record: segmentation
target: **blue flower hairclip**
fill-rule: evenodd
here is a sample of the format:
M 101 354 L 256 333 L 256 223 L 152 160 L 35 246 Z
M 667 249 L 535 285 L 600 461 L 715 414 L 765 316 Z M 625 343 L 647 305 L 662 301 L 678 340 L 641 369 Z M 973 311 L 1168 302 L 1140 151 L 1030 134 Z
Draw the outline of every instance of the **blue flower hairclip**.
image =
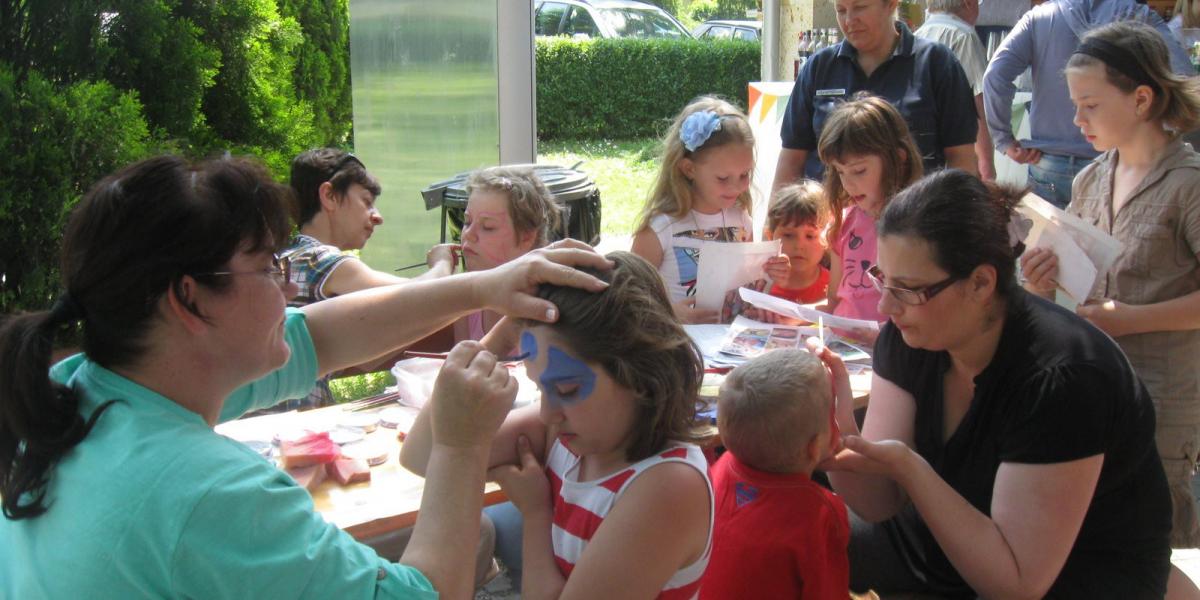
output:
M 721 128 L 721 115 L 709 110 L 704 110 L 693 113 L 685 118 L 680 129 L 680 139 L 686 149 L 691 152 L 695 152 L 710 138 L 713 133 Z

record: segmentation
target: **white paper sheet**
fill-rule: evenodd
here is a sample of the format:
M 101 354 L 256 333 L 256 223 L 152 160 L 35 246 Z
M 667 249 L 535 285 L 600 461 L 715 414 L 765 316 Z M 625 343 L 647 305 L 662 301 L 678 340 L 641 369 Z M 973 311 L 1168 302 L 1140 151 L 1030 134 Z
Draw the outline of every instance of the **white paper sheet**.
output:
M 1024 196 L 1016 209 L 1031 222 L 1031 227 L 1024 241 L 1028 248 L 1043 247 L 1054 249 L 1059 261 L 1059 285 L 1076 303 L 1085 301 L 1099 274 L 1106 273 L 1123 249 L 1121 242 L 1093 225 L 1060 209 L 1034 194 L 1030 193 Z
M 1073 238 L 1061 229 L 1046 227 L 1041 233 L 1034 247 L 1051 249 L 1057 256 L 1059 268 L 1058 281 L 1059 287 L 1077 303 L 1081 303 L 1086 300 L 1098 274 L 1097 268 L 1085 252 L 1074 242 Z
M 752 290 L 748 288 L 741 288 L 739 292 L 743 301 L 750 303 L 760 308 L 814 323 L 821 319 L 826 327 L 851 331 L 862 329 L 873 331 L 879 331 L 879 325 L 876 321 L 846 318 L 825 313 L 810 307 L 794 303 L 787 300 Z
M 763 266 L 767 260 L 780 254 L 781 240 L 763 242 L 732 243 L 722 242 L 704 242 L 700 248 L 696 292 L 696 308 L 720 310 L 726 294 L 730 291 L 764 277 Z

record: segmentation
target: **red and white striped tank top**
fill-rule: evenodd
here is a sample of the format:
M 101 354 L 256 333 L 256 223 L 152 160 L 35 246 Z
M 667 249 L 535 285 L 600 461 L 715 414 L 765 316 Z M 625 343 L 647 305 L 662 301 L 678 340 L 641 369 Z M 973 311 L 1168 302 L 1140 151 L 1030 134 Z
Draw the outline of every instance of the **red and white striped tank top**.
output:
M 582 482 L 578 480 L 581 459 L 555 439 L 549 453 L 546 470 L 551 485 L 554 502 L 552 537 L 555 560 L 563 576 L 568 578 L 590 540 L 621 495 L 636 478 L 652 466 L 666 462 L 681 462 L 696 468 L 704 477 L 708 489 L 710 504 L 710 515 L 706 545 L 703 555 L 693 563 L 675 572 L 657 598 L 671 600 L 684 600 L 698 597 L 702 576 L 707 566 L 711 550 L 714 500 L 711 482 L 708 476 L 708 464 L 701 450 L 693 444 L 673 443 L 664 451 L 643 460 L 601 480 Z

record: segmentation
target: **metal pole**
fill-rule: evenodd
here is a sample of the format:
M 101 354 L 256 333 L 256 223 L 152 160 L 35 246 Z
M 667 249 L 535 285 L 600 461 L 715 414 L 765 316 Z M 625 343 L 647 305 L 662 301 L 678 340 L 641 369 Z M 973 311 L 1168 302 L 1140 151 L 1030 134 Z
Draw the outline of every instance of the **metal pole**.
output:
M 762 31 L 760 76 L 762 81 L 779 81 L 783 79 L 779 71 L 779 54 L 781 46 L 780 39 L 780 8 L 781 0 L 763 0 L 763 27 Z

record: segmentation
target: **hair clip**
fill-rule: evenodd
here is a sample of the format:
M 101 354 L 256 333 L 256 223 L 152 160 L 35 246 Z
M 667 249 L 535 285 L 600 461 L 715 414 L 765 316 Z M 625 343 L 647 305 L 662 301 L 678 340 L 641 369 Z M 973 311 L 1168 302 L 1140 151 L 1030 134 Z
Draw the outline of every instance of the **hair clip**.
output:
M 714 132 L 721 129 L 721 122 L 722 116 L 713 111 L 703 110 L 688 115 L 684 120 L 680 129 L 680 139 L 686 149 L 690 152 L 695 152 L 709 139 Z

